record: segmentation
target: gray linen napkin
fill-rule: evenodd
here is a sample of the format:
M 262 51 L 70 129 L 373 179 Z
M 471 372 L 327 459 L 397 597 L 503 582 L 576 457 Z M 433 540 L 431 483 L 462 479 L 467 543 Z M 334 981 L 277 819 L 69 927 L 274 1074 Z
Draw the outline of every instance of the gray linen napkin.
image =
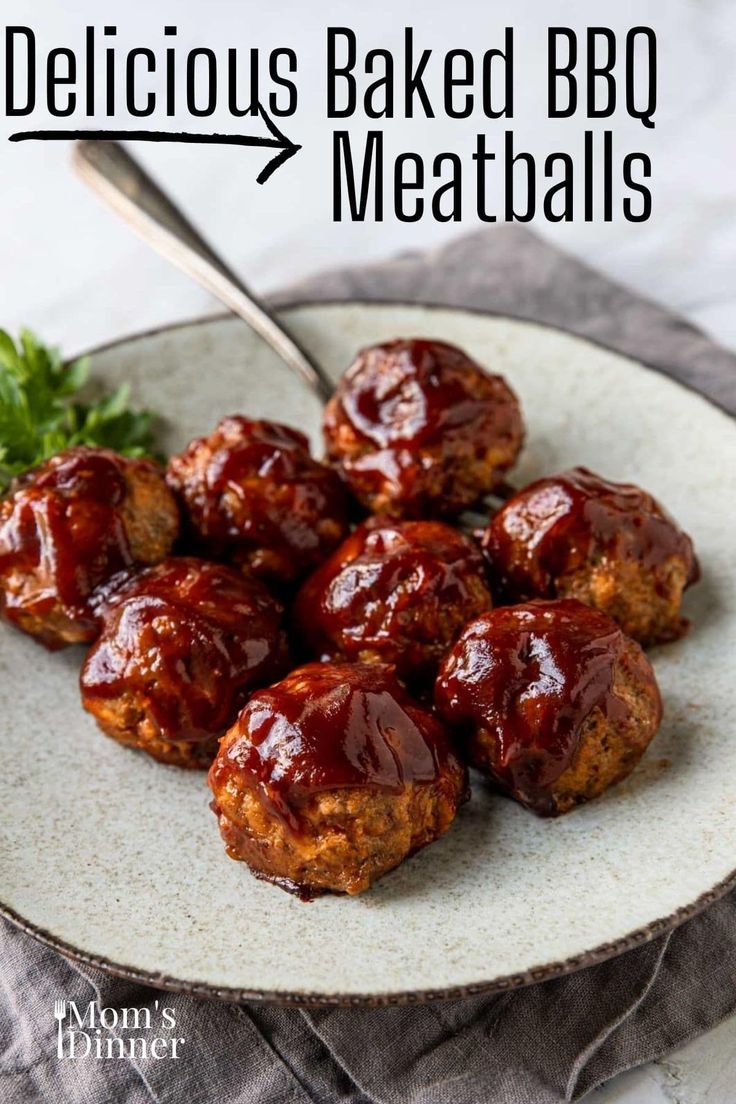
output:
M 255 1004 L 229 1005 L 158 992 L 68 961 L 3 921 L 0 928 L 0 1104 L 78 1104 L 303 1104 L 546 1104 L 579 1098 L 616 1073 L 668 1052 L 736 1010 L 736 890 L 673 932 L 607 962 L 557 980 L 492 997 L 383 1009 L 286 1009 Z M 636 296 L 515 226 L 473 234 L 435 252 L 316 277 L 278 296 L 278 301 L 354 298 L 430 302 L 486 309 L 558 324 L 630 354 L 703 391 L 731 411 L 736 411 L 736 359 L 681 319 Z M 54 998 L 113 1008 L 153 1007 L 156 1001 L 175 1010 L 176 1034 L 186 1039 L 179 1059 L 56 1059 Z

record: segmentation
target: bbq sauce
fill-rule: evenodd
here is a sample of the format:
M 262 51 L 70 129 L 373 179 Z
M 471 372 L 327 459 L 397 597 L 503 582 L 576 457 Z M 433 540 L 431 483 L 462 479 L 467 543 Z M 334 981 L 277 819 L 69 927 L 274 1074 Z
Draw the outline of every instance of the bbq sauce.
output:
M 523 438 L 523 423 L 516 398 L 502 377 L 487 373 L 460 349 L 438 341 L 405 338 L 363 349 L 338 385 L 335 396 L 326 409 L 324 426 L 328 452 L 360 499 L 389 483 L 403 506 L 415 516 L 425 512 L 453 514 L 466 505 L 464 493 L 459 496 L 449 470 L 442 503 L 434 501 L 442 487 L 434 487 L 431 502 L 423 502 L 430 471 L 485 462 L 490 454 L 496 456 L 488 468 L 491 482 L 509 465 Z M 351 453 L 344 453 L 345 437 L 354 444 Z
M 249 559 L 256 573 L 269 575 L 268 562 L 279 563 L 276 571 L 302 574 L 332 550 L 347 531 L 347 504 L 344 490 L 335 472 L 311 458 L 307 439 L 302 433 L 280 424 L 237 416 L 222 418 L 211 437 L 194 440 L 182 454 L 171 459 L 167 478 L 172 489 L 179 494 L 188 514 L 195 538 L 199 538 L 213 555 Z M 334 523 L 327 538 L 322 519 L 329 519 Z
M 27 618 L 42 620 L 57 610 L 79 628 L 80 639 L 93 639 L 98 623 L 90 600 L 95 588 L 115 572 L 131 567 L 133 560 L 121 510 L 127 491 L 125 474 L 128 461 L 109 450 L 78 447 L 59 454 L 37 469 L 17 481 L 11 494 L 0 506 L 0 579 L 4 592 L 0 598 L 5 618 L 22 627 Z M 43 641 L 50 647 L 60 646 L 51 636 Z
M 482 544 L 500 593 L 513 600 L 537 596 L 553 598 L 557 579 L 599 556 L 640 562 L 646 570 L 655 569 L 674 556 L 682 558 L 688 567 L 688 586 L 698 580 L 699 570 L 691 540 L 650 494 L 634 485 L 610 482 L 579 466 L 555 476 L 538 480 L 516 494 L 492 519 L 482 538 Z
M 571 763 L 585 721 L 596 708 L 608 722 L 625 722 L 629 715 L 628 705 L 613 689 L 617 664 L 629 641 L 609 616 L 571 599 L 551 601 L 538 600 L 517 606 L 500 607 L 482 616 L 468 626 L 441 669 L 434 693 L 439 714 L 466 738 L 471 753 L 479 731 L 492 739 L 491 774 L 500 787 L 540 814 L 549 815 L 555 811 L 550 788 Z M 487 760 L 488 746 L 484 743 L 483 757 Z
M 399 683 L 391 667 L 375 664 L 311 664 L 302 666 L 278 684 L 253 695 L 236 722 L 233 741 L 223 747 L 210 772 L 210 786 L 217 792 L 235 778 L 237 785 L 258 789 L 268 806 L 294 834 L 300 833 L 299 804 L 311 794 L 332 789 L 370 788 L 397 794 L 409 783 L 431 783 L 437 780 L 452 755 L 443 724 L 413 701 Z
M 482 556 L 475 543 L 442 522 L 396 522 L 378 516 L 362 524 L 303 585 L 293 611 L 298 634 L 321 659 L 336 656 L 357 659 L 363 651 L 374 650 L 396 664 L 401 674 L 419 674 L 428 666 L 436 670 L 437 656 L 453 641 L 446 633 L 459 630 L 462 624 L 491 605 Z
M 155 724 L 161 736 L 172 741 L 200 741 L 221 733 L 232 723 L 254 685 L 262 685 L 282 672 L 285 650 L 280 624 L 281 608 L 261 584 L 228 567 L 189 558 L 175 558 L 143 572 L 126 583 L 117 581 L 109 601 L 102 635 L 89 654 L 81 675 L 82 698 L 87 705 L 97 699 L 133 700 Z
M 488 395 L 475 395 L 468 385 L 468 373 L 485 375 L 476 363 L 456 347 L 440 342 L 421 339 L 393 341 L 364 350 L 346 375 L 340 393 L 343 408 L 357 434 L 379 448 L 404 444 L 420 447 L 433 442 L 448 432 L 466 429 L 488 414 Z

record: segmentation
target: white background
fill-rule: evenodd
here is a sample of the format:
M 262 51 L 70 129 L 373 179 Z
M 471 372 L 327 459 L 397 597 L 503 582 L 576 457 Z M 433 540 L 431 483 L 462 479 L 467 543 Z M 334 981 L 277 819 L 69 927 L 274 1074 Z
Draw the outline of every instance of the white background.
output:
M 4 23 L 31 25 L 37 34 L 40 64 L 49 48 L 68 45 L 81 53 L 85 24 L 116 24 L 118 50 L 145 45 L 164 50 L 163 24 L 176 24 L 178 50 L 207 45 L 223 56 L 228 47 L 293 47 L 298 53 L 299 108 L 296 117 L 279 123 L 304 148 L 261 187 L 254 181 L 268 155 L 258 150 L 138 146 L 136 153 L 236 268 L 260 291 L 274 289 L 322 267 L 382 257 L 399 250 L 424 248 L 474 226 L 470 187 L 466 191 L 467 220 L 459 224 L 333 223 L 331 219 L 331 129 L 345 125 L 325 120 L 325 27 L 347 25 L 357 31 L 359 58 L 370 48 L 387 47 L 400 60 L 404 26 L 414 26 L 417 47 L 435 50 L 427 84 L 436 90 L 435 55 L 450 48 L 486 49 L 502 45 L 505 25 L 515 26 L 515 121 L 391 120 L 384 123 L 389 149 L 469 154 L 475 132 L 485 129 L 495 143 L 504 128 L 513 124 L 517 146 L 541 157 L 557 149 L 578 153 L 585 119 L 547 121 L 545 102 L 546 26 L 606 25 L 618 31 L 640 24 L 653 26 L 658 35 L 659 97 L 654 131 L 618 111 L 612 125 L 618 151 L 642 150 L 652 157 L 654 208 L 649 223 L 535 224 L 536 230 L 622 281 L 686 315 L 724 343 L 736 349 L 736 3 L 732 0 L 405 0 L 333 0 L 182 0 L 178 2 L 74 0 L 3 0 Z M 211 299 L 141 244 L 71 174 L 66 143 L 8 144 L 3 139 L 14 130 L 89 125 L 85 119 L 50 119 L 38 110 L 31 119 L 0 119 L 0 194 L 3 295 L 0 325 L 14 331 L 24 323 L 71 352 L 130 332 L 211 310 Z M 641 1104 L 666 1100 L 725 1104 L 733 1099 L 735 1026 L 728 1023 L 673 1058 L 617 1079 L 595 1099 Z M 113 122 L 118 126 L 264 132 L 259 120 L 232 121 L 223 113 L 194 125 L 185 116 L 132 121 L 122 113 Z M 366 125 L 360 117 L 349 124 L 357 137 Z M 96 124 L 112 123 L 99 113 Z

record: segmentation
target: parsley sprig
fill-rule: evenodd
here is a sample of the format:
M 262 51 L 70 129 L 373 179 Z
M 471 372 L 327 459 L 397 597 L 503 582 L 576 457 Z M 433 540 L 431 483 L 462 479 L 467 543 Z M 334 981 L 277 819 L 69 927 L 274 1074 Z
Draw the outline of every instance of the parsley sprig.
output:
M 154 455 L 152 426 L 153 416 L 149 411 L 129 411 L 129 386 L 125 384 L 93 402 L 86 403 L 74 398 L 89 379 L 89 360 L 85 357 L 68 364 L 63 363 L 58 349 L 45 347 L 29 330 L 22 330 L 18 344 L 4 331 L 0 330 L 0 494 L 4 493 L 13 478 L 65 448 L 81 444 L 108 447 L 124 455 L 137 457 Z

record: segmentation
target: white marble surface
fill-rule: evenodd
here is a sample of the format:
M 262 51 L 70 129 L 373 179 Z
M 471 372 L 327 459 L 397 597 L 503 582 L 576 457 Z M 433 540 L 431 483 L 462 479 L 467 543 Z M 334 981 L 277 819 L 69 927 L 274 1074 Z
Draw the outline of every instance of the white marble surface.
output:
M 653 132 L 618 114 L 613 125 L 622 149 L 644 149 L 654 160 L 654 212 L 648 224 L 536 225 L 536 229 L 615 277 L 679 311 L 726 344 L 736 349 L 736 4 L 731 0 L 513 0 L 454 0 L 373 0 L 370 5 L 334 0 L 259 2 L 250 0 L 166 0 L 162 3 L 131 0 L 104 5 L 104 21 L 116 20 L 121 47 L 160 41 L 163 23 L 177 23 L 181 45 L 295 46 L 299 54 L 300 111 L 283 128 L 305 148 L 263 187 L 254 182 L 264 160 L 259 151 L 142 147 L 138 154 L 258 290 L 269 290 L 320 267 L 380 257 L 401 249 L 427 247 L 473 225 L 401 224 L 389 219 L 381 224 L 332 224 L 329 193 L 330 125 L 324 120 L 324 28 L 347 24 L 357 31 L 362 48 L 399 44 L 403 26 L 414 25 L 419 45 L 436 47 L 498 45 L 502 27 L 514 24 L 517 44 L 517 131 L 519 144 L 537 153 L 576 146 L 572 136 L 584 128 L 582 119 L 551 123 L 544 119 L 541 70 L 546 24 L 655 27 L 659 45 L 659 104 Z M 2 202 L 3 325 L 12 330 L 25 323 L 71 351 L 147 327 L 208 311 L 214 306 L 208 296 L 140 244 L 71 176 L 65 144 L 3 145 Z M 615 1079 L 592 1097 L 601 1104 L 730 1104 L 736 1096 L 736 1019 L 662 1060 Z M 79 45 L 84 24 L 103 22 L 101 7 L 92 0 L 4 0 L 4 22 L 33 25 L 42 46 Z M 464 149 L 467 137 L 483 126 L 439 120 L 389 123 L 396 149 Z M 31 124 L 0 119 L 0 138 Z M 32 126 L 73 125 L 38 115 Z M 229 121 L 220 115 L 202 129 L 225 129 Z

